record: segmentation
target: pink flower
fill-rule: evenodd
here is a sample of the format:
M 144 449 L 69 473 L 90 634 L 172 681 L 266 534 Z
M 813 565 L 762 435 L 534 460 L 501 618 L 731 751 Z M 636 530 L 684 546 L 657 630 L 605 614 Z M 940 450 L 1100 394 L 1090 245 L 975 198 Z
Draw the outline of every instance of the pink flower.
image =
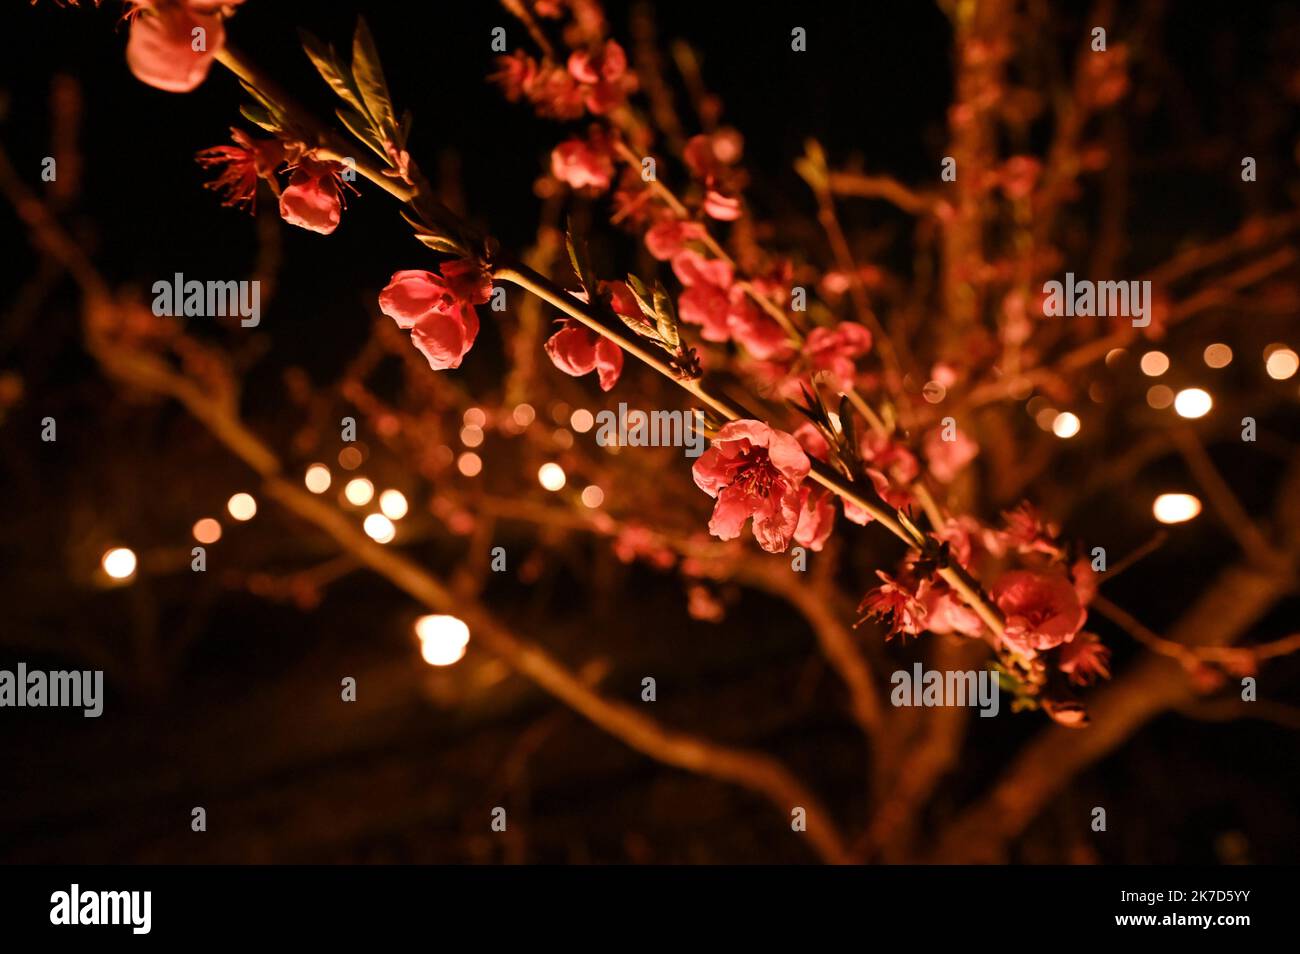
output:
M 379 305 L 382 312 L 395 320 L 399 328 L 411 331 L 413 343 L 425 356 L 433 370 L 456 368 L 473 344 L 480 326 L 473 305 L 487 300 L 491 285 L 470 278 L 470 274 L 482 272 L 472 263 L 449 262 L 441 267 L 442 275 L 417 269 L 396 272 L 379 296 Z
M 1086 607 L 1090 604 L 1098 589 L 1098 573 L 1093 569 L 1091 561 L 1086 557 L 1079 557 L 1070 568 L 1070 574 L 1081 604 Z
M 1089 632 L 1082 632 L 1062 647 L 1059 664 L 1060 670 L 1068 675 L 1071 682 L 1077 685 L 1087 685 L 1097 678 L 1110 678 L 1109 665 L 1110 650 L 1102 644 L 1100 639 L 1096 634 Z
M 539 71 L 537 62 L 521 49 L 517 49 L 511 55 L 497 57 L 498 71 L 488 76 L 489 81 L 498 83 L 507 101 L 515 102 L 527 95 L 536 79 Z
M 833 529 L 835 518 L 834 495 L 821 486 L 806 485 L 802 488 L 798 523 L 794 535 L 796 542 L 816 552 L 821 550 Z
M 704 238 L 705 228 L 701 223 L 673 218 L 669 218 L 652 225 L 645 234 L 645 243 L 652 256 L 661 261 L 670 260 L 683 249 L 687 241 Z
M 869 430 L 860 441 L 860 452 L 864 460 L 887 473 L 892 480 L 905 484 L 914 481 L 920 472 L 919 464 L 914 454 L 901 443 Z
M 589 188 L 602 191 L 610 186 L 614 173 L 613 161 L 604 138 L 594 133 L 586 140 L 574 138 L 561 143 L 552 151 L 552 173 L 559 179 L 575 189 Z
M 525 97 L 540 116 L 560 120 L 577 119 L 584 112 L 584 91 L 577 81 L 564 69 L 553 64 L 540 64 L 521 50 L 510 55 L 498 58 L 498 70 L 488 78 L 500 85 L 507 100 L 513 102 Z
M 876 574 L 883 582 L 882 586 L 869 590 L 864 596 L 858 609 L 863 616 L 862 621 L 869 619 L 888 623 L 887 639 L 898 633 L 916 636 L 926 627 L 927 610 L 919 594 L 879 569 Z
M 786 344 L 785 334 L 773 319 L 759 311 L 735 283 L 733 267 L 722 259 L 709 259 L 691 249 L 684 249 L 672 258 L 672 268 L 685 288 L 678 300 L 678 310 L 681 321 L 701 326 L 701 337 L 708 341 L 724 342 L 733 338 L 746 347 L 756 358 L 763 359 L 773 356 Z
M 746 297 L 742 289 L 736 288 L 732 291 L 728 317 L 728 325 L 733 339 L 744 347 L 749 354 L 760 360 L 771 359 L 789 349 L 789 340 L 785 332 L 777 322 Z
M 866 475 L 870 479 L 877 494 L 888 505 L 897 509 L 909 503 L 912 497 L 905 492 L 894 489 L 889 480 L 880 470 L 873 468 L 865 468 Z M 852 501 L 844 498 L 843 506 L 846 519 L 858 525 L 866 525 L 875 519 L 870 512 Z
M 1004 574 L 992 587 L 991 596 L 1006 618 L 1004 638 L 1012 647 L 1027 655 L 1050 649 L 1070 641 L 1082 628 L 1087 616 L 1070 581 L 1061 573 L 1038 573 L 1027 571 L 1011 571 Z
M 281 194 L 279 208 L 282 219 L 288 223 L 321 234 L 331 234 L 340 222 L 342 206 L 341 176 L 345 168 L 341 163 L 317 160 L 304 154 L 294 167 L 288 185 Z
M 729 197 L 713 189 L 708 189 L 703 204 L 703 211 L 710 217 L 720 221 L 734 221 L 742 216 L 739 198 Z
M 597 371 L 601 388 L 605 391 L 612 389 L 620 376 L 624 361 L 622 349 L 615 343 L 574 319 L 561 319 L 561 327 L 545 344 L 545 350 L 558 369 L 575 377 Z M 617 314 L 648 325 L 632 292 L 624 281 L 599 282 L 600 291 L 608 297 L 610 305 Z M 587 300 L 586 292 L 573 292 L 574 296 L 583 301 Z
M 759 421 L 739 420 L 724 425 L 714 439 L 713 446 L 700 457 L 692 467 L 696 485 L 717 499 L 709 525 L 710 533 L 724 540 L 738 538 L 747 519 L 753 518 L 752 530 L 761 547 L 769 552 L 782 552 L 787 549 L 799 523 L 802 483 L 810 469 L 810 462 L 794 437 Z
M 740 160 L 743 149 L 743 139 L 738 131 L 731 129 L 724 129 L 711 134 L 700 134 L 691 138 L 684 147 L 683 158 L 693 175 L 708 185 L 717 180 L 726 179 L 735 163 Z
M 800 517 L 795 536 L 797 542 L 819 552 L 832 531 L 835 518 L 835 495 L 820 485 L 804 486 L 801 499 Z M 821 433 L 811 422 L 805 421 L 794 431 L 794 436 L 810 457 L 825 462 L 828 458 L 830 449 L 828 443 Z
M 224 46 L 224 30 L 219 12 L 223 6 L 233 6 L 243 0 L 222 4 L 206 0 L 128 0 L 131 24 L 126 53 L 128 67 L 139 80 L 158 89 L 171 92 L 190 92 L 206 78 L 215 56 Z
M 684 249 L 671 259 L 673 270 L 685 288 L 678 300 L 678 311 L 682 321 L 702 327 L 701 336 L 707 341 L 724 342 L 730 339 L 729 316 L 731 309 L 731 290 L 734 283 L 734 274 L 731 265 L 720 259 L 708 259 L 694 250 Z
M 585 51 L 577 51 L 571 54 L 567 64 L 569 73 L 582 87 L 586 106 L 594 114 L 601 115 L 609 112 L 622 103 L 630 92 L 638 88 L 635 74 L 628 72 L 626 54 L 618 43 L 611 39 L 606 41 L 601 51 L 595 56 Z
M 941 635 L 956 634 L 976 638 L 980 637 L 984 631 L 983 623 L 978 614 L 963 602 L 954 591 L 946 587 L 930 586 L 922 596 L 922 601 L 926 609 L 926 628 L 933 633 Z
M 939 541 L 948 543 L 951 557 L 961 566 L 970 569 L 974 560 L 988 550 L 987 541 L 993 532 L 984 528 L 975 518 L 968 516 L 950 517 L 939 527 L 934 530 L 934 535 Z
M 803 421 L 794 432 L 794 436 L 809 456 L 823 462 L 828 460 L 830 448 L 829 444 L 819 429 L 810 421 Z
M 598 374 L 600 387 L 604 391 L 609 391 L 616 383 L 621 373 L 624 357 L 621 348 L 613 342 L 591 330 L 576 320 L 566 318 L 562 320 L 560 329 L 548 339 L 544 346 L 547 354 L 558 369 L 572 376 L 579 377 L 596 370 Z
M 706 191 L 703 207 L 706 214 L 721 221 L 733 221 L 741 215 L 740 203 L 735 194 L 743 184 L 743 175 L 731 167 L 739 160 L 743 147 L 743 140 L 735 130 L 722 130 L 711 134 L 702 134 L 691 138 L 684 147 L 683 156 L 693 175 L 705 185 Z
M 231 132 L 235 145 L 223 145 L 202 150 L 196 154 L 196 160 L 203 168 L 226 167 L 205 187 L 223 192 L 223 205 L 254 208 L 258 178 L 266 179 L 277 192 L 278 188 L 274 173 L 286 161 L 286 149 L 281 141 L 274 139 L 253 140 L 243 131 L 232 128 Z
M 936 428 L 927 432 L 922 439 L 922 453 L 927 461 L 930 472 L 941 483 L 950 483 L 979 453 L 979 446 L 961 430 L 954 429 L 953 440 L 945 440 L 943 436 L 943 428 Z
M 840 390 L 844 391 L 853 387 L 856 374 L 855 359 L 867 353 L 873 344 L 870 331 L 859 324 L 851 322 L 841 322 L 834 329 L 823 327 L 816 328 L 809 333 L 804 343 L 803 356 L 813 373 L 827 372 Z
M 1001 535 L 1003 545 L 1020 553 L 1040 553 L 1057 558 L 1062 552 L 1060 545 L 1055 542 L 1059 532 L 1056 526 L 1043 518 L 1032 504 L 1026 501 L 1014 509 L 1003 513 L 1007 528 Z

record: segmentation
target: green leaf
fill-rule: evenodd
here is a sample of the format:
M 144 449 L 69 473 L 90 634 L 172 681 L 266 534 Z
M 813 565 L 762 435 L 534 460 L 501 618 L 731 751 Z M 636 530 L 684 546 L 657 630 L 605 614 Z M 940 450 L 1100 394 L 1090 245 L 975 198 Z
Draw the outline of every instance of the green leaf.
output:
M 352 74 L 368 113 L 382 137 L 396 138 L 397 125 L 389 93 L 377 49 L 364 18 L 358 18 L 353 45 Z
M 651 293 L 637 276 L 629 273 L 627 277 L 627 284 L 642 313 L 648 318 L 657 321 L 657 314 L 654 307 L 651 303 Z
M 360 113 L 365 114 L 365 107 L 353 80 L 342 68 L 332 47 L 327 45 L 315 36 L 304 30 L 299 33 L 304 51 L 315 66 L 318 72 L 338 96 Z
M 630 329 L 639 336 L 660 344 L 665 344 L 653 327 L 633 316 L 624 315 L 618 312 L 615 312 L 618 318 Z
M 672 351 L 677 351 L 680 345 L 680 338 L 678 330 L 677 319 L 670 297 L 661 282 L 656 282 L 654 290 L 654 304 L 657 328 L 659 336 Z
M 280 126 L 266 109 L 258 104 L 246 103 L 240 105 L 240 112 L 246 119 L 265 130 L 272 133 L 277 133 L 281 131 Z
M 388 158 L 376 134 L 370 125 L 368 119 L 354 110 L 340 108 L 336 110 L 336 115 L 346 128 L 362 143 L 373 151 L 387 163 Z
M 427 247 L 436 251 L 464 256 L 466 251 L 458 242 L 449 238 L 428 233 L 417 233 L 415 238 Z
M 589 303 L 595 304 L 597 284 L 590 270 L 585 242 L 580 246 L 574 236 L 572 221 L 570 220 L 566 234 L 566 246 L 572 266 L 584 290 L 587 294 Z

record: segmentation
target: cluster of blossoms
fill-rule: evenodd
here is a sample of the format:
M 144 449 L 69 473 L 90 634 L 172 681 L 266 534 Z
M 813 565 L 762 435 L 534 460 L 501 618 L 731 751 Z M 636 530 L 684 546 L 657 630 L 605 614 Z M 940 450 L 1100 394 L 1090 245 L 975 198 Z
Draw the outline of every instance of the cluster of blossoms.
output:
M 986 527 L 971 517 L 952 518 L 934 534 L 945 549 L 945 557 L 969 572 L 981 572 L 994 578 L 988 594 L 1005 619 L 1000 646 L 1015 656 L 1019 676 L 1050 715 L 1065 724 L 1078 724 L 1084 711 L 1072 703 L 1067 686 L 1050 686 L 1049 659 L 1068 684 L 1078 687 L 1109 676 L 1109 651 L 1095 634 L 1084 631 L 1088 605 L 1096 591 L 1096 574 L 1087 559 L 1069 560 L 1069 550 L 1059 542 L 1057 528 L 1042 519 L 1030 504 L 1004 514 L 1003 527 Z M 980 618 L 945 584 L 933 576 L 922 554 L 912 551 L 896 575 L 878 572 L 883 584 L 866 593 L 859 610 L 867 617 L 887 623 L 890 634 L 917 635 L 924 631 L 980 638 L 984 631 Z
M 614 220 L 636 233 L 653 259 L 665 263 L 680 286 L 672 319 L 694 327 L 723 361 L 734 346 L 735 364 L 763 395 L 794 401 L 824 387 L 849 396 L 863 383 L 858 366 L 877 344 L 863 323 L 820 317 L 804 335 L 789 318 L 795 269 L 789 260 L 763 254 L 749 241 L 738 263 L 711 237 L 710 226 L 745 220 L 743 138 L 735 130 L 716 126 L 687 140 L 680 153 L 690 184 L 680 199 L 643 171 L 635 158 L 649 149 L 649 134 L 627 102 L 639 85 L 621 45 L 606 36 L 596 7 L 578 0 L 533 3 L 536 15 L 571 21 L 564 34 L 573 47 L 563 63 L 517 51 L 502 58 L 494 78 L 509 100 L 528 102 L 540 117 L 587 124 L 552 150 L 549 169 L 554 181 L 591 197 L 610 193 Z M 863 616 L 887 622 L 890 633 L 985 636 L 985 620 L 935 571 L 950 563 L 991 580 L 986 598 L 1005 618 L 998 649 L 1022 685 L 1059 721 L 1068 723 L 1081 713 L 1050 680 L 1082 685 L 1108 674 L 1108 650 L 1084 627 L 1095 581 L 1087 561 L 1072 563 L 1053 529 L 1026 506 L 1006 515 L 1005 526 L 994 530 L 969 517 L 931 516 L 933 550 L 913 551 L 862 600 Z M 737 539 L 748 521 L 761 549 L 781 553 L 795 543 L 819 552 L 834 529 L 837 495 L 811 476 L 816 467 L 853 473 L 866 494 L 909 516 L 933 488 L 953 483 L 978 455 L 978 444 L 954 427 L 926 429 L 913 444 L 892 424 L 836 433 L 809 422 L 788 433 L 758 419 L 725 423 L 692 469 L 696 485 L 715 500 L 708 531 L 721 540 Z M 271 124 L 272 138 L 257 139 L 233 129 L 233 143 L 204 150 L 196 156 L 229 206 L 252 207 L 261 181 L 276 195 L 285 222 L 325 235 L 340 224 L 346 169 L 286 130 Z M 493 280 L 488 266 L 461 250 L 435 270 L 398 270 L 378 297 L 380 306 L 436 370 L 459 368 L 480 331 L 476 306 L 489 301 Z M 127 60 L 136 77 L 160 89 L 184 93 L 201 83 L 225 43 L 223 22 L 243 0 L 126 0 L 130 25 Z M 608 392 L 620 379 L 625 356 L 615 341 L 566 316 L 544 345 L 556 368 L 574 377 L 596 373 L 600 388 Z M 594 282 L 580 275 L 601 313 L 617 317 L 641 336 L 664 343 L 659 303 L 651 309 L 639 280 Z M 978 185 L 1016 202 L 1033 196 L 1043 168 L 1031 157 L 1011 157 Z M 380 107 L 370 118 L 393 177 L 413 183 L 403 137 Z M 868 287 L 880 279 L 869 265 L 853 276 L 828 271 L 813 280 L 833 302 L 856 281 Z M 1099 102 L 1122 93 L 1122 75 L 1088 78 Z M 874 520 L 869 509 L 844 496 L 839 505 L 849 523 L 864 525 Z M 630 538 L 620 543 L 629 558 L 660 549 Z M 952 117 L 954 127 L 969 121 L 977 102 L 958 105 Z M 931 373 L 945 387 L 957 379 L 953 368 L 939 363 Z
M 226 44 L 223 19 L 233 13 L 245 0 L 123 0 L 125 8 L 123 19 L 129 23 L 129 35 L 126 52 L 127 63 L 133 74 L 143 82 L 160 90 L 182 93 L 192 91 L 205 80 L 214 59 Z M 54 0 L 57 4 L 77 6 L 79 0 Z M 94 5 L 99 6 L 101 0 L 94 0 Z
M 540 116 L 560 120 L 589 119 L 589 127 L 553 148 L 550 174 L 561 183 L 590 196 L 612 191 L 613 218 L 639 233 L 652 257 L 669 265 L 680 286 L 676 313 L 708 343 L 739 346 L 737 365 L 764 394 L 794 401 L 821 383 L 845 394 L 859 385 L 858 361 L 873 351 L 872 331 L 853 320 L 815 326 L 804 336 L 792 334 L 772 314 L 789 306 L 790 263 L 774 259 L 742 276 L 736 263 L 709 240 L 709 222 L 731 223 L 743 217 L 742 136 L 726 127 L 688 139 L 681 154 L 692 185 L 683 202 L 642 177 L 625 142 L 646 146 L 646 135 L 613 109 L 636 85 L 626 75 L 626 57 L 614 41 L 605 39 L 598 62 L 581 49 L 570 57 L 567 70 L 518 52 L 503 58 L 495 78 L 511 101 L 527 100 Z M 1030 509 L 1009 513 L 1005 530 L 986 529 L 971 517 L 948 518 L 932 531 L 945 556 L 966 569 L 998 573 L 987 597 L 1006 618 L 1000 648 L 1028 667 L 1029 682 L 1045 679 L 1044 655 L 1051 653 L 1057 669 L 1074 685 L 1107 675 L 1107 651 L 1093 634 L 1083 632 L 1093 575 L 1089 567 L 1066 569 L 1064 548 Z M 789 434 L 757 419 L 727 422 L 692 469 L 696 484 L 716 500 L 708 529 L 721 540 L 737 539 L 748 520 L 761 548 L 781 553 L 794 543 L 819 551 L 831 534 L 836 516 L 836 495 L 809 478 L 814 459 L 832 465 L 839 453 L 810 422 Z M 977 443 L 959 429 L 935 427 L 920 434 L 914 451 L 896 432 L 878 427 L 859 436 L 850 452 L 877 497 L 893 509 L 909 513 L 922 486 L 952 484 L 980 452 Z M 881 573 L 882 584 L 865 595 L 861 612 L 889 623 L 891 633 L 984 636 L 985 622 L 915 551 L 896 575 Z M 572 375 L 598 368 L 606 390 L 617 376 L 609 357 L 601 364 L 598 342 L 580 327 L 568 324 L 546 347 L 556 365 Z M 1010 202 L 1030 197 L 1042 174 L 1041 163 L 1029 157 L 1013 157 L 989 174 L 982 188 L 999 189 Z M 846 520 L 861 525 L 873 520 L 869 511 L 847 498 L 840 503 Z M 828 273 L 822 280 L 823 290 L 841 296 L 852 279 Z M 933 378 L 948 387 L 957 377 L 949 365 L 936 365 Z M 569 335 L 582 345 L 567 356 L 561 345 Z M 1058 706 L 1053 715 L 1068 723 L 1068 707 Z M 956 125 L 970 120 L 959 109 L 952 118 Z M 863 273 L 855 278 L 869 285 L 879 277 Z
M 314 149 L 287 135 L 278 138 L 254 139 L 242 130 L 232 129 L 233 145 L 221 145 L 200 151 L 196 158 L 201 166 L 219 171 L 209 186 L 222 193 L 224 205 L 253 208 L 259 180 L 267 183 L 278 198 L 281 217 L 290 224 L 322 234 L 331 234 L 340 222 L 347 169 L 342 163 L 320 157 Z M 224 22 L 245 0 L 124 0 L 129 33 L 125 55 L 129 69 L 140 81 L 167 92 L 191 92 L 205 80 L 214 61 L 225 45 Z
M 126 0 L 130 29 L 127 47 L 127 63 L 134 75 L 142 81 L 161 90 L 180 93 L 192 91 L 206 78 L 214 58 L 225 45 L 223 18 L 244 0 Z
M 266 181 L 278 198 L 281 217 L 288 223 L 321 234 L 331 234 L 339 225 L 342 210 L 344 177 L 348 170 L 343 164 L 317 157 L 301 143 L 273 138 L 255 140 L 241 130 L 231 128 L 234 145 L 215 146 L 199 152 L 195 158 L 204 168 L 220 168 L 222 172 L 207 186 L 223 193 L 223 204 L 250 208 L 254 207 L 259 180 Z M 280 179 L 281 172 L 287 174 L 287 183 L 282 185 Z
M 491 279 L 479 262 L 462 259 L 443 262 L 438 273 L 421 270 L 407 270 L 396 272 L 379 296 L 380 309 L 397 323 L 399 328 L 410 331 L 413 342 L 435 370 L 456 369 L 475 341 L 480 325 L 474 305 L 487 302 L 491 294 Z

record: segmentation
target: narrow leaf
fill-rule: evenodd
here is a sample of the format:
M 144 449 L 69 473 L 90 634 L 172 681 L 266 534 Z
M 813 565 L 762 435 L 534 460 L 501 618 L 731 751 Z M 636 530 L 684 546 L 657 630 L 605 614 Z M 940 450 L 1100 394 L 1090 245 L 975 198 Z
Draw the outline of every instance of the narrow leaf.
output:
M 364 102 L 366 111 L 383 137 L 395 138 L 397 126 L 389 93 L 373 38 L 364 19 L 359 17 L 354 38 L 352 68 L 353 78 Z
M 369 120 L 360 113 L 349 109 L 340 108 L 336 110 L 336 115 L 346 128 L 362 143 L 387 162 L 388 158 L 374 130 L 369 124 Z
M 658 334 L 672 350 L 676 351 L 680 344 L 676 315 L 670 297 L 661 282 L 656 282 L 654 293 L 654 304 Z
M 321 76 L 340 98 L 360 113 L 365 114 L 365 107 L 351 77 L 345 73 L 339 64 L 333 48 L 306 31 L 300 31 L 300 37 L 304 51 L 314 65 Z

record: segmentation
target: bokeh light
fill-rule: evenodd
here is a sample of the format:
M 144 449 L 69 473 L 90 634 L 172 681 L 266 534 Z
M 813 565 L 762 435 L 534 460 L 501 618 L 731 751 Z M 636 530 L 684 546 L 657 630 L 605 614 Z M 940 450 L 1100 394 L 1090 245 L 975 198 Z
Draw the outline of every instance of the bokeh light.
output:
M 1300 358 L 1295 351 L 1285 347 L 1278 347 L 1267 354 L 1265 365 L 1268 376 L 1276 380 L 1285 380 L 1295 375 L 1300 368 Z
M 323 493 L 330 488 L 332 480 L 331 474 L 327 466 L 316 462 L 308 467 L 304 477 L 305 485 L 310 492 L 317 494 Z
M 1201 511 L 1201 501 L 1193 495 L 1182 493 L 1166 493 L 1158 496 L 1153 503 L 1153 513 L 1157 520 L 1166 524 L 1174 524 L 1188 521 L 1196 517 Z
M 363 528 L 366 534 L 379 543 L 383 544 L 393 541 L 397 530 L 391 520 L 382 514 L 369 514 L 363 522 Z
M 547 490 L 554 492 L 564 488 L 567 478 L 565 472 L 559 464 L 549 462 L 539 467 L 538 476 L 539 483 Z
M 1228 345 L 1221 343 L 1215 343 L 1206 347 L 1203 356 L 1205 364 L 1209 367 L 1217 369 L 1225 367 L 1233 360 L 1233 352 Z
M 589 485 L 583 489 L 581 496 L 581 502 L 590 509 L 594 509 L 598 508 L 602 505 L 605 496 L 603 491 L 598 485 Z
M 1174 400 L 1174 408 L 1177 414 L 1182 417 L 1192 419 L 1203 417 L 1209 412 L 1213 404 L 1211 395 L 1203 389 L 1197 388 L 1188 388 L 1178 392 Z
M 1146 398 L 1148 405 L 1154 409 L 1162 410 L 1171 406 L 1174 401 L 1174 392 L 1170 387 L 1162 384 L 1155 385 L 1148 389 Z
M 461 454 L 457 461 L 457 467 L 461 474 L 468 477 L 473 477 L 478 475 L 482 470 L 482 461 L 478 454 L 471 452 Z
M 465 656 L 470 636 L 470 632 L 466 623 L 454 616 L 437 614 L 421 616 L 415 624 L 415 632 L 421 643 L 421 655 L 425 662 L 435 666 L 450 666 Z
M 382 513 L 391 520 L 400 520 L 408 513 L 409 507 L 407 499 L 400 491 L 393 489 L 382 491 L 379 498 L 379 506 Z
M 192 533 L 196 541 L 202 544 L 212 544 L 218 542 L 222 535 L 222 529 L 220 524 L 216 519 L 208 517 L 199 519 L 193 526 Z
M 232 518 L 242 522 L 250 520 L 254 517 L 257 511 L 257 505 L 255 500 L 250 494 L 241 492 L 230 497 L 227 503 L 227 509 Z
M 1144 354 L 1140 361 L 1140 368 L 1145 375 L 1155 377 L 1163 374 L 1169 369 L 1170 359 L 1161 351 L 1151 351 Z
M 1081 426 L 1081 421 L 1076 415 L 1070 412 L 1062 412 L 1055 417 L 1052 423 L 1052 432 L 1059 438 L 1068 439 L 1078 434 Z
M 374 495 L 374 485 L 368 478 L 354 478 L 345 486 L 344 495 L 348 502 L 356 506 L 363 506 L 369 503 Z
M 105 573 L 111 578 L 117 580 L 124 580 L 133 576 L 137 567 L 137 555 L 130 549 L 125 547 L 116 547 L 105 552 L 101 560 L 101 565 Z

